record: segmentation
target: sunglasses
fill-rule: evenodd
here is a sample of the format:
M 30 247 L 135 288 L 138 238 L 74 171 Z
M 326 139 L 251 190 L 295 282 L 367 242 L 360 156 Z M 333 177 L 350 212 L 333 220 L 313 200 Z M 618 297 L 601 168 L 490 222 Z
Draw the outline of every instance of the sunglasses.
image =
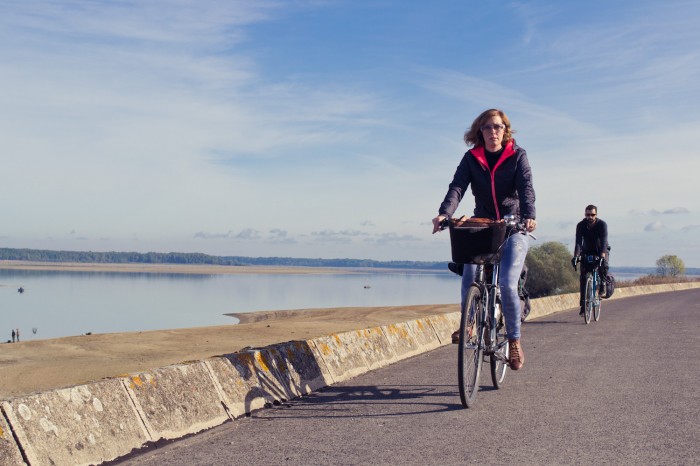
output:
M 493 125 L 485 125 L 481 127 L 481 130 L 485 132 L 490 132 L 494 131 L 499 132 L 503 131 L 505 129 L 505 125 L 501 124 L 497 124 Z
M 587 213 L 586 212 L 585 217 L 596 217 L 597 214 L 593 214 Z

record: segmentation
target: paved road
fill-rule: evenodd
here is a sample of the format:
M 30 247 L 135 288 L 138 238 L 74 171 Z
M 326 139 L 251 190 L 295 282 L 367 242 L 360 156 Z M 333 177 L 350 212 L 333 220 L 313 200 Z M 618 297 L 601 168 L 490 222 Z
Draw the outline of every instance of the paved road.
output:
M 482 373 L 482 386 L 474 409 L 461 409 L 456 382 L 456 349 L 451 345 L 329 388 L 317 394 L 256 413 L 250 418 L 230 423 L 127 459 L 123 465 L 302 464 L 569 464 L 700 464 L 700 289 L 605 302 L 600 322 L 586 326 L 575 311 L 560 313 L 527 323 L 523 328 L 526 362 L 522 371 L 508 373 L 504 389 L 492 390 L 488 371 Z

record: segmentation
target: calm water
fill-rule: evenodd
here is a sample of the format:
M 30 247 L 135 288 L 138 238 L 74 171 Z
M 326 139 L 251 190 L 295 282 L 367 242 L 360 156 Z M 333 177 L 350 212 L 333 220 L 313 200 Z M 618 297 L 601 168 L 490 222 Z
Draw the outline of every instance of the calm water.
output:
M 224 313 L 313 308 L 434 304 L 458 303 L 459 299 L 459 277 L 447 272 L 430 272 L 418 273 L 369 271 L 358 274 L 300 275 L 278 274 L 220 275 L 200 275 L 128 273 L 25 271 L 0 270 L 0 294 L 0 341 L 10 340 L 12 328 L 19 328 L 22 340 L 41 339 L 83 334 L 154 330 L 237 323 L 236 319 Z M 16 290 L 21 286 L 26 290 L 21 294 Z

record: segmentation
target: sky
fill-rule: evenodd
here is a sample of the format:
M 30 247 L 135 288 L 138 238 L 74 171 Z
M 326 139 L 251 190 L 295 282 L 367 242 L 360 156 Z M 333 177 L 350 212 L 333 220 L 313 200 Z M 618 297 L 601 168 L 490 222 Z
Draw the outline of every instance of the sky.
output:
M 432 221 L 466 148 L 462 134 L 483 110 L 500 107 L 510 117 L 517 143 L 526 149 L 533 172 L 538 225 L 532 246 L 559 240 L 573 251 L 574 230 L 590 203 L 608 224 L 612 266 L 653 266 L 662 255 L 678 255 L 688 267 L 700 267 L 700 184 L 698 180 L 700 120 L 700 5 L 696 0 L 536 1 L 288 0 L 284 1 L 138 0 L 0 0 L 0 247 L 83 251 L 194 252 L 226 256 L 268 256 L 389 260 L 449 261 L 449 233 L 432 234 Z M 473 197 L 464 198 L 457 213 L 472 215 Z

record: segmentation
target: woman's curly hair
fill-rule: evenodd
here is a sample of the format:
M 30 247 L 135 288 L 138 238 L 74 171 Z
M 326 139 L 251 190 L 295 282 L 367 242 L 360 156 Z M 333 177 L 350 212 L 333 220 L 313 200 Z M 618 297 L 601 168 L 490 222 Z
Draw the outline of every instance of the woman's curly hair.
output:
M 502 142 L 504 146 L 513 139 L 513 134 L 515 131 L 511 129 L 511 124 L 506 114 L 502 110 L 496 109 L 490 109 L 485 111 L 476 118 L 469 129 L 464 133 L 464 140 L 467 145 L 477 147 L 484 146 L 485 143 L 481 129 L 488 119 L 494 116 L 499 116 L 505 126 L 503 140 Z

